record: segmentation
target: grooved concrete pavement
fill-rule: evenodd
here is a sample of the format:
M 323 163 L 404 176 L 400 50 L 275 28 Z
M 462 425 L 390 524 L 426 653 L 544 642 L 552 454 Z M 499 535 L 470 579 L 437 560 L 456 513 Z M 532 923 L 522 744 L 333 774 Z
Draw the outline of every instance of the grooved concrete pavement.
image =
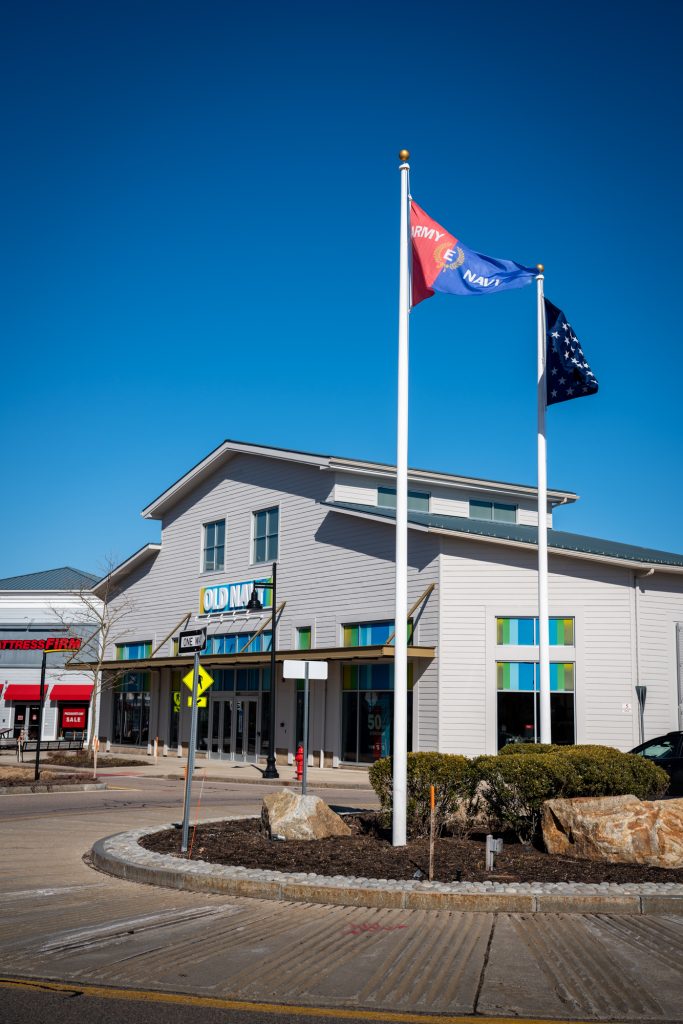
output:
M 116 791 L 4 798 L 0 804 L 3 856 L 0 860 L 0 919 L 11 924 L 0 932 L 0 974 L 304 1005 L 437 1013 L 680 1022 L 683 1002 L 683 918 L 671 916 L 498 914 L 342 907 L 284 903 L 166 890 L 125 882 L 95 872 L 80 859 L 96 839 L 113 832 L 177 819 L 182 809 L 182 785 L 173 781 L 119 776 Z M 249 785 L 205 784 L 201 817 L 258 811 L 263 790 Z M 335 804 L 362 805 L 363 793 L 327 791 L 326 797 Z

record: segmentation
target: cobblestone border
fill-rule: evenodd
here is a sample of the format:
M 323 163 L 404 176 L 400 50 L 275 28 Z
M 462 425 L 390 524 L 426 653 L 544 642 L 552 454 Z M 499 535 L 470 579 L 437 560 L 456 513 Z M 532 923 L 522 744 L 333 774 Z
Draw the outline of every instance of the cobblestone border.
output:
M 38 783 L 33 785 L 0 787 L 0 795 L 39 793 L 57 793 L 101 790 L 105 790 L 107 787 L 105 783 L 96 783 L 91 783 L 62 784 L 42 783 Z
M 521 883 L 475 882 L 447 883 L 390 880 L 284 872 L 215 865 L 200 861 L 185 861 L 175 857 L 146 850 L 138 842 L 140 837 L 174 827 L 170 824 L 120 833 L 97 841 L 90 852 L 90 861 L 97 869 L 130 881 L 186 890 L 279 900 L 373 908 L 440 909 L 476 912 L 537 912 L 635 914 L 683 914 L 683 884 L 679 883 Z M 211 821 L 240 820 L 251 816 L 237 815 Z

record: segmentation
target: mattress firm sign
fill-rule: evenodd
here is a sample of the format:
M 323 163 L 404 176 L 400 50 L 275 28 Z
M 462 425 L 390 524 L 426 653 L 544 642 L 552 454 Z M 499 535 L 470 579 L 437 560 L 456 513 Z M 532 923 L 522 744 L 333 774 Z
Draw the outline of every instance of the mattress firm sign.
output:
M 258 585 L 271 582 L 270 578 L 261 578 L 246 581 L 201 588 L 200 593 L 200 614 L 208 614 L 237 611 L 245 609 L 255 587 L 259 599 L 264 608 L 270 607 L 272 603 L 272 590 L 264 589 Z

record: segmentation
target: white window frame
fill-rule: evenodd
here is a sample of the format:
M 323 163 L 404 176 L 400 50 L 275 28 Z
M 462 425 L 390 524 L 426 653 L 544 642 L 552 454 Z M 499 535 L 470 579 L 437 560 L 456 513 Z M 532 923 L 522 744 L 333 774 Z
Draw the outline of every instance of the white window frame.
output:
M 281 506 L 277 503 L 251 511 L 251 518 L 250 543 L 250 565 L 254 566 L 272 564 L 273 562 L 277 563 L 279 559 L 281 551 L 281 527 L 282 523 L 281 514 Z M 266 513 L 277 509 L 278 515 L 277 546 L 277 554 L 275 558 L 267 557 L 261 561 L 255 560 L 255 548 L 256 534 L 255 530 L 256 522 L 256 516 L 261 513 Z
M 226 560 L 225 558 L 227 542 L 227 517 L 219 518 L 202 523 L 200 538 L 200 551 L 199 555 L 200 563 L 200 575 L 211 574 L 218 572 L 224 572 Z M 223 559 L 223 565 L 221 568 L 207 569 L 205 566 L 205 552 L 206 548 L 205 541 L 207 527 L 216 525 L 222 522 L 224 526 Z

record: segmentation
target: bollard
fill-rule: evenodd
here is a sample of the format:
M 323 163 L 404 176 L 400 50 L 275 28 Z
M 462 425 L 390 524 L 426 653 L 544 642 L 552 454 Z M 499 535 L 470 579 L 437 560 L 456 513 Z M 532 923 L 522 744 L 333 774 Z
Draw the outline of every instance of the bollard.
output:
M 168 746 L 165 742 L 163 745 L 163 757 L 167 757 L 168 755 L 169 749 L 168 751 Z
M 182 745 L 179 741 L 177 748 L 177 756 L 178 758 L 182 758 L 183 754 L 182 749 Z
M 486 852 L 485 871 L 494 871 L 495 865 L 496 855 L 502 851 L 503 847 L 503 838 L 494 839 L 493 835 L 488 834 L 486 838 Z
M 158 737 L 155 737 L 153 747 L 153 754 L 155 764 L 157 762 L 158 754 Z
M 111 743 L 109 739 L 106 742 L 106 747 L 105 751 L 106 753 L 110 753 L 111 749 Z

